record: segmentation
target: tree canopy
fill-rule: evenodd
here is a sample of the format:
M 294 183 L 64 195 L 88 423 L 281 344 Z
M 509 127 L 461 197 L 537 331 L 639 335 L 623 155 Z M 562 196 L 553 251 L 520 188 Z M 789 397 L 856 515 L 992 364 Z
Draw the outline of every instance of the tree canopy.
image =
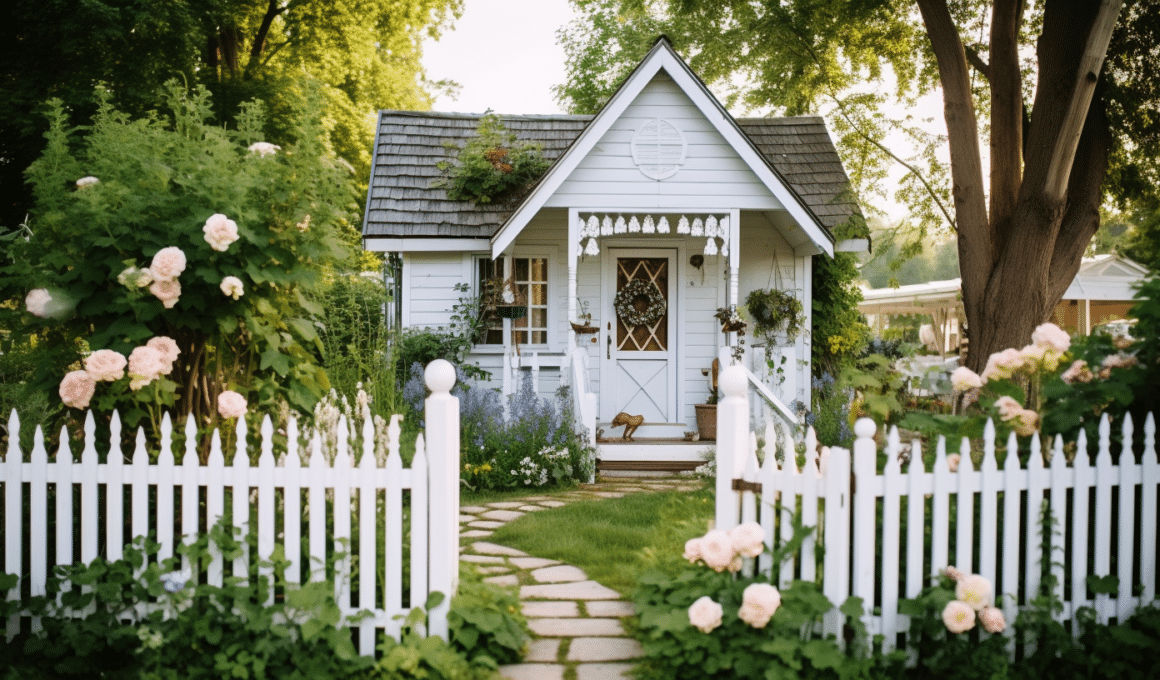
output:
M 1106 197 L 1126 205 L 1157 204 L 1160 163 L 1160 36 L 1160 5 L 1139 0 L 1092 2 L 1085 0 L 956 0 L 787 0 L 774 4 L 739 0 L 574 0 L 583 17 L 560 33 L 568 58 L 569 76 L 556 95 L 576 113 L 597 108 L 658 35 L 664 32 L 703 78 L 721 92 L 726 102 L 790 115 L 813 111 L 826 115 L 856 190 L 868 208 L 890 191 L 911 209 L 912 229 L 950 228 L 956 232 L 972 351 L 967 363 L 978 368 L 992 351 L 1025 344 L 1034 326 L 1047 318 L 1077 270 L 1083 253 L 1099 225 L 1099 209 Z M 886 104 L 913 104 L 919 96 L 941 90 L 948 136 L 928 134 L 909 117 L 889 118 Z M 888 165 L 898 162 L 909 170 L 899 187 L 888 187 Z M 914 141 L 912 148 L 902 153 L 884 141 L 892 130 Z M 989 148 L 990 172 L 984 174 L 982 149 Z M 949 148 L 950 165 L 939 160 L 943 148 Z

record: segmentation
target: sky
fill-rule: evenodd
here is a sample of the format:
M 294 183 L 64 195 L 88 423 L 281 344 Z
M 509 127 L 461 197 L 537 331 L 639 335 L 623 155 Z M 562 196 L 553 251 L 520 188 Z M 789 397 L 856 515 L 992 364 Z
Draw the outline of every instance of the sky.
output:
M 424 47 L 423 63 L 431 80 L 451 79 L 463 86 L 456 101 L 441 95 L 435 102 L 434 111 L 480 113 L 490 108 L 498 113 L 527 114 L 564 113 L 552 96 L 551 87 L 564 81 L 564 51 L 556 43 L 556 31 L 573 18 L 574 14 L 568 0 L 466 0 L 463 16 L 455 22 L 455 30 L 445 31 L 439 41 L 428 40 Z

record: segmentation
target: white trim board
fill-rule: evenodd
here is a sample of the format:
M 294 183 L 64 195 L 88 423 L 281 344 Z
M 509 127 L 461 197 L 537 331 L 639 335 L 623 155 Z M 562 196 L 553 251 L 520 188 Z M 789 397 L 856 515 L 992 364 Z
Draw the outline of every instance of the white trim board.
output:
M 484 252 L 490 248 L 490 240 L 486 238 L 425 238 L 421 237 L 413 238 L 379 237 L 368 236 L 363 238 L 363 244 L 364 250 L 375 252 L 452 252 L 463 251 Z

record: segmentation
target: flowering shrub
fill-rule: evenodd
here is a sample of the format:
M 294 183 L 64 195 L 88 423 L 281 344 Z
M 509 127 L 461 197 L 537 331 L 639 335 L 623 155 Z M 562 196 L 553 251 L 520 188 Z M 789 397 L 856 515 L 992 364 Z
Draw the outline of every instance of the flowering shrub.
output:
M 12 239 L 5 294 L 25 301 L 19 311 L 4 311 L 18 341 L 31 335 L 50 336 L 51 356 L 34 379 L 39 388 L 61 393 L 62 403 L 79 409 L 86 405 L 84 380 L 74 373 L 64 384 L 60 379 L 85 361 L 85 371 L 97 384 L 93 405 L 105 411 L 117 406 L 130 429 L 162 407 L 173 409 L 178 419 L 192 412 L 203 429 L 218 422 L 217 396 L 230 385 L 252 403 L 271 406 L 284 399 L 297 409 L 309 410 L 329 385 L 316 360 L 318 338 L 313 321 L 320 310 L 306 295 L 317 285 L 322 266 L 346 256 L 337 231 L 351 202 L 345 171 L 324 150 L 318 111 L 305 110 L 297 115 L 296 143 L 283 151 L 261 141 L 264 118 L 260 104 L 243 105 L 234 131 L 210 124 L 212 105 L 205 90 L 188 91 L 170 82 L 163 98 L 171 113 L 133 121 L 111 107 L 108 93 L 98 89 L 100 104 L 86 137 L 73 139 L 61 102 L 49 102 L 51 125 L 44 154 L 27 171 L 36 198 L 25 239 Z M 169 338 L 169 354 L 180 352 L 163 372 L 143 344 L 156 337 Z M 107 363 L 110 351 L 127 358 L 130 381 L 123 390 L 117 366 Z

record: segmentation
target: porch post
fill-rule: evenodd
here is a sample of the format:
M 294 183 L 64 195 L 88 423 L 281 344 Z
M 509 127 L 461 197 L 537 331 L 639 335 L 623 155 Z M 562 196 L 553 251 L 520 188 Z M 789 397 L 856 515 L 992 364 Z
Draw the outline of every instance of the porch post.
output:
M 739 284 L 740 209 L 730 209 L 728 242 L 729 252 L 728 257 L 729 279 L 727 305 L 731 308 L 738 304 Z M 728 335 L 728 346 L 735 347 L 737 343 L 737 334 L 731 331 Z
M 578 220 L 578 211 L 574 208 L 568 208 L 568 217 L 566 254 L 568 266 L 568 317 L 569 325 L 567 346 L 569 353 L 576 344 L 576 334 L 571 328 L 571 322 L 577 320 L 577 294 L 578 290 L 577 277 L 577 253 L 579 237 Z

